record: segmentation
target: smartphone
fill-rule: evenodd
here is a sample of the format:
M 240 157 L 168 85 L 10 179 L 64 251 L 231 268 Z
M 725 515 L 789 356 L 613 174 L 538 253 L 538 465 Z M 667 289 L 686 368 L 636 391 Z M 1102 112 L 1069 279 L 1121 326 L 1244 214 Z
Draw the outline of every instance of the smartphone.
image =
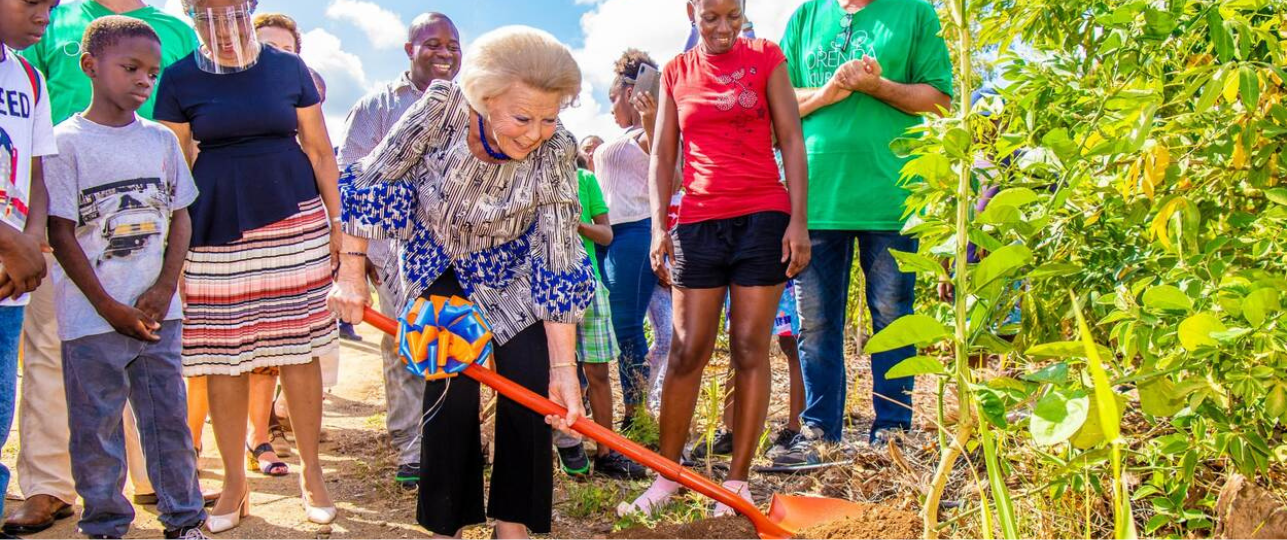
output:
M 641 64 L 636 81 L 636 89 L 650 93 L 654 99 L 659 98 L 660 84 L 660 72 L 655 68 L 647 64 Z

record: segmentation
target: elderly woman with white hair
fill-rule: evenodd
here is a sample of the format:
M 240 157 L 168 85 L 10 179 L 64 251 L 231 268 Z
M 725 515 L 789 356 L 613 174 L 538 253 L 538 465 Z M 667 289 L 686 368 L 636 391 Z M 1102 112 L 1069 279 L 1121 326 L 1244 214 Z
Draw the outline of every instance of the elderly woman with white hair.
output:
M 370 299 L 363 267 L 368 239 L 396 239 L 400 247 L 401 305 L 436 296 L 467 298 L 493 329 L 493 364 L 498 373 L 569 408 L 568 416 L 544 418 L 503 397 L 498 402 L 490 497 L 484 514 L 483 452 L 480 445 L 479 384 L 465 377 L 427 383 L 420 479 L 418 521 L 435 535 L 459 536 L 463 528 L 494 518 L 499 538 L 520 538 L 550 531 L 553 481 L 551 426 L 563 429 L 583 414 L 575 358 L 576 325 L 593 296 L 595 281 L 579 234 L 575 138 L 560 125 L 558 116 L 581 92 L 581 73 L 568 48 L 546 33 L 525 27 L 507 27 L 480 37 L 467 57 L 458 83 L 436 80 L 368 157 L 352 166 L 341 178 L 343 244 L 337 285 L 330 298 L 331 309 L 346 321 L 359 322 Z

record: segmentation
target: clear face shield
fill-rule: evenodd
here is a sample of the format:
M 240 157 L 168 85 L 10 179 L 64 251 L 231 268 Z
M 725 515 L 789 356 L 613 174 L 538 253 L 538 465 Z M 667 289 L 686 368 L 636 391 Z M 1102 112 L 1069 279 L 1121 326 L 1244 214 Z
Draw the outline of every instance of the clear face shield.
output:
M 261 47 L 257 40 L 252 18 L 254 8 L 251 1 L 245 1 L 222 7 L 206 7 L 194 5 L 189 11 L 195 27 L 201 39 L 202 45 L 195 56 L 198 66 L 205 72 L 220 75 L 238 73 L 252 68 L 257 62 Z

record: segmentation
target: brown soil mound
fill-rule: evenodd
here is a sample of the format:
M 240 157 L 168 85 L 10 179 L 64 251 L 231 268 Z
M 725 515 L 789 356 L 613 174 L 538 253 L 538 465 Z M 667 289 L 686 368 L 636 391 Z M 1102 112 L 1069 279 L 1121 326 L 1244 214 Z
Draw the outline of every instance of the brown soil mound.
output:
M 751 539 L 758 538 L 756 531 L 749 521 L 739 516 L 733 516 L 703 520 L 685 524 L 662 525 L 655 528 L 637 527 L 621 530 L 607 536 L 611 539 Z
M 817 526 L 799 533 L 795 538 L 808 539 L 915 539 L 921 536 L 921 518 L 914 513 L 883 505 L 858 503 L 866 511 L 859 516 Z M 751 539 L 759 537 L 749 521 L 741 517 L 726 517 L 697 521 L 692 523 L 660 526 L 656 528 L 638 527 L 623 530 L 607 535 L 611 539 Z
M 859 516 L 820 525 L 798 533 L 796 538 L 822 539 L 912 539 L 921 537 L 922 525 L 920 517 L 914 513 L 881 505 L 858 503 L 866 508 L 866 512 Z

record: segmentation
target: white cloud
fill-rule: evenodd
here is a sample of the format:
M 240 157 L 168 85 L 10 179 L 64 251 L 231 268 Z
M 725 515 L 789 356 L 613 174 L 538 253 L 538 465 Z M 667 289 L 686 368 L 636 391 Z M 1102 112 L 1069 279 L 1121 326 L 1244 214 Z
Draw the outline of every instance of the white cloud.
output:
M 331 85 L 340 79 L 347 79 L 365 88 L 368 83 L 362 60 L 355 54 L 345 51 L 340 38 L 323 29 L 317 28 L 302 34 L 302 57 L 307 65 L 318 71 Z
M 376 49 L 401 48 L 406 41 L 407 27 L 397 14 L 373 2 L 362 0 L 332 0 L 325 13 L 327 18 L 351 23 L 363 31 Z
M 580 106 L 564 112 L 561 119 L 579 137 L 596 134 L 609 139 L 622 133 L 612 119 L 606 96 L 613 77 L 613 64 L 625 49 L 633 47 L 645 51 L 663 65 L 682 51 L 691 27 L 686 12 L 686 0 L 577 0 L 577 4 L 594 5 L 593 9 L 582 17 L 581 26 L 584 37 L 584 46 L 573 52 L 582 70 L 586 88 L 581 97 Z M 748 17 L 754 22 L 757 36 L 776 41 L 780 38 L 790 16 L 804 0 L 758 0 L 749 4 Z
M 374 84 L 369 80 L 362 61 L 358 56 L 344 49 L 341 39 L 321 28 L 308 31 L 302 35 L 302 57 L 305 63 L 320 73 L 327 83 L 326 123 L 333 144 L 339 145 L 346 113 L 349 107 L 365 94 Z

